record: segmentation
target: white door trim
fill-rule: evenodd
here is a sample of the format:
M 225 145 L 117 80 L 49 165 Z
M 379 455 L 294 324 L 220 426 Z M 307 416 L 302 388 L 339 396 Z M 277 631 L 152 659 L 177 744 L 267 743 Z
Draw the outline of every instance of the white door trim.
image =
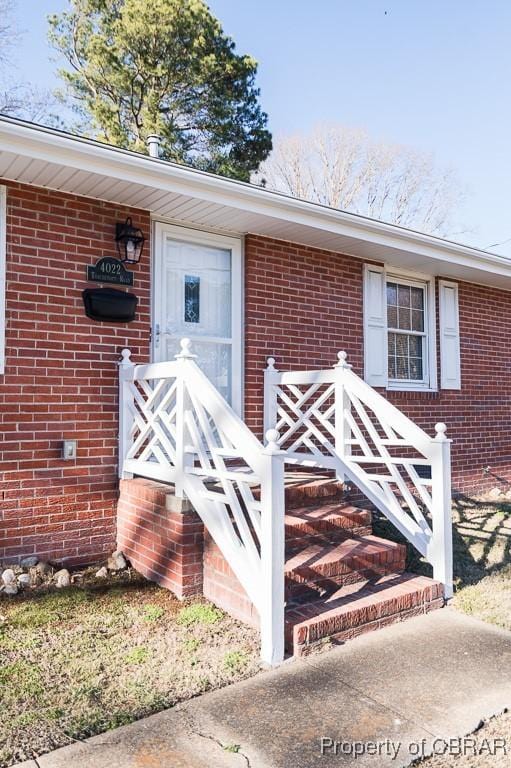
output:
M 232 408 L 243 417 L 243 386 L 244 380 L 243 345 L 243 258 L 241 238 L 220 235 L 158 221 L 153 222 L 151 285 L 151 361 L 156 359 L 155 340 L 155 327 L 161 300 L 158 290 L 164 283 L 160 280 L 164 238 L 169 235 L 178 241 L 213 246 L 231 251 L 231 285 L 232 295 L 231 299 L 232 363 Z

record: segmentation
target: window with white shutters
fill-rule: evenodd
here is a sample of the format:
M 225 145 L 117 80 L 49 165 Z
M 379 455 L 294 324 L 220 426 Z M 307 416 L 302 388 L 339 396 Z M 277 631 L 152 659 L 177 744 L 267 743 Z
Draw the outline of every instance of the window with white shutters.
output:
M 364 352 L 366 381 L 373 386 L 407 390 L 436 390 L 435 300 L 434 280 L 428 278 L 420 279 L 410 275 L 391 272 L 380 266 L 365 265 L 364 282 Z

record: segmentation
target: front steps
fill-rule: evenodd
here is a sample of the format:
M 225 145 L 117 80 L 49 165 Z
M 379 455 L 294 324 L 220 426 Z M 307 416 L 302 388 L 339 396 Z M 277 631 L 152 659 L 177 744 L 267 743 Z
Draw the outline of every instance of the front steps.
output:
M 337 484 L 320 481 L 320 494 L 314 497 L 314 486 L 318 484 L 313 481 L 296 485 L 286 496 L 286 601 L 285 630 L 287 651 L 296 656 L 302 656 L 329 643 L 340 643 L 395 622 L 441 607 L 444 603 L 442 586 L 432 579 L 405 572 L 406 546 L 372 535 L 371 513 L 346 504 Z
M 287 652 L 296 656 L 304 655 L 329 643 L 341 643 L 358 635 L 443 606 L 442 586 L 431 579 L 405 572 L 405 546 L 373 535 L 371 513 L 347 503 L 339 484 L 329 479 L 298 472 L 286 474 L 286 504 L 285 527 L 286 546 L 285 587 L 286 600 L 285 631 Z M 173 486 L 139 478 L 121 481 L 121 495 L 118 507 L 118 545 L 129 557 L 134 567 L 150 579 L 170 589 L 180 598 L 201 594 L 238 619 L 256 627 L 260 617 L 191 505 L 174 499 Z
M 403 572 L 386 575 L 372 580 L 360 581 L 340 588 L 324 599 L 319 598 L 302 604 L 289 605 L 286 609 L 285 629 L 287 649 L 296 656 L 302 656 L 322 647 L 326 642 L 341 643 L 360 635 L 444 606 L 443 589 L 439 583 L 426 577 Z

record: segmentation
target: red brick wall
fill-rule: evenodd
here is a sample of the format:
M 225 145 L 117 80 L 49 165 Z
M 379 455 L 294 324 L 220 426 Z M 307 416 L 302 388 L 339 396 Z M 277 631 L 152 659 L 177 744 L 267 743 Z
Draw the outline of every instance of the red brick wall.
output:
M 203 539 L 204 527 L 199 517 L 186 500 L 183 504 L 173 496 L 173 486 L 139 478 L 121 481 L 117 525 L 117 545 L 128 557 L 135 568 L 147 578 L 173 591 L 180 599 L 201 593 L 203 584 Z
M 149 239 L 150 225 L 148 213 L 50 191 L 8 183 L 7 210 L 7 305 L 6 372 L 0 379 L 0 561 L 36 552 L 40 557 L 79 562 L 93 559 L 114 545 L 117 489 L 117 362 L 121 348 L 129 345 L 136 361 L 147 359 L 149 348 L 149 240 L 145 247 L 140 265 L 134 266 L 134 292 L 140 298 L 136 321 L 129 324 L 94 323 L 85 317 L 81 293 L 89 285 L 85 279 L 85 267 L 105 255 L 115 255 L 115 224 L 130 215 Z M 78 439 L 78 460 L 62 462 L 60 454 L 62 438 Z
M 356 373 L 362 375 L 363 367 L 362 261 L 334 253 L 251 235 L 247 237 L 245 247 L 245 351 L 246 421 L 260 436 L 262 429 L 263 373 L 267 356 L 276 356 L 277 368 L 284 370 L 299 367 L 329 367 L 335 362 L 337 350 L 345 349 Z M 460 282 L 459 291 L 462 374 L 462 390 L 433 393 L 407 392 L 382 393 L 433 436 L 435 422 L 445 421 L 452 440 L 453 482 L 454 488 L 466 490 L 499 486 L 507 491 L 507 480 L 511 479 L 511 360 L 508 350 L 511 339 L 511 293 Z M 482 470 L 489 466 L 489 474 Z
M 0 561 L 30 554 L 77 562 L 92 560 L 114 545 L 117 490 L 117 362 L 121 348 L 131 346 L 136 361 L 147 359 L 149 352 L 149 242 L 135 273 L 134 291 L 140 299 L 137 320 L 130 324 L 95 323 L 86 319 L 80 294 L 87 285 L 84 266 L 115 252 L 114 225 L 129 215 L 150 236 L 149 214 L 69 195 L 8 183 L 7 284 L 7 358 L 5 375 L 0 378 Z M 274 355 L 280 368 L 331 366 L 339 349 L 346 349 L 356 372 L 362 372 L 362 261 L 342 255 L 249 235 L 246 240 L 246 417 L 250 426 L 260 434 L 262 426 L 263 372 L 267 355 Z M 389 393 L 389 398 L 431 433 L 435 421 L 445 420 L 453 440 L 453 480 L 458 488 L 506 486 L 502 479 L 511 477 L 511 382 L 507 350 L 511 332 L 508 292 L 461 283 L 459 294 L 462 356 L 462 392 Z M 59 457 L 62 438 L 78 439 L 78 460 L 65 462 Z

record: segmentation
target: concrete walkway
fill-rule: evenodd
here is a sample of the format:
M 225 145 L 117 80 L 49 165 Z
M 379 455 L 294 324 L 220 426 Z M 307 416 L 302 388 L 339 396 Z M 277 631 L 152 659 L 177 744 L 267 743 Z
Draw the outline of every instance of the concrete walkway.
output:
M 462 736 L 473 731 L 481 721 L 511 706 L 511 634 L 460 614 L 449 608 L 367 635 L 321 655 L 290 662 L 273 671 L 198 698 L 138 722 L 70 746 L 21 764 L 25 768 L 220 768 L 329 768 L 333 766 L 366 766 L 399 768 L 410 763 L 418 748 L 430 749 L 435 739 Z M 364 755 L 345 754 L 351 750 L 363 748 L 356 744 L 366 744 Z

